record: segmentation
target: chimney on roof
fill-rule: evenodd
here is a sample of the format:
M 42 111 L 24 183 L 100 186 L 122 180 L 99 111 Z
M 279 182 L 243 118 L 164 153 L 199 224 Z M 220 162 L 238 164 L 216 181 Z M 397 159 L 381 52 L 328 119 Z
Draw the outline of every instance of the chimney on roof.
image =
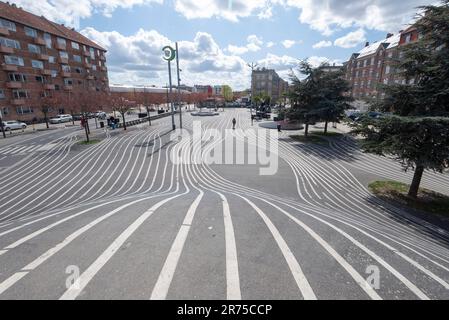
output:
M 15 3 L 14 3 L 10 5 L 13 7 L 17 7 Z
M 394 35 L 395 34 L 389 33 L 388 33 L 386 37 L 386 39 L 388 39 Z
M 370 44 L 370 42 L 366 42 L 365 47 L 368 47 Z

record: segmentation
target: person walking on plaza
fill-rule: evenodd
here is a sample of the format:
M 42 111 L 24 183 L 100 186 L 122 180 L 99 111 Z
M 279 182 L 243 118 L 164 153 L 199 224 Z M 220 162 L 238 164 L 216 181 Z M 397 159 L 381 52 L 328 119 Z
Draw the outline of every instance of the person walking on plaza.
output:
M 236 123 L 236 119 L 234 117 L 232 121 L 233 126 L 233 130 L 235 130 Z

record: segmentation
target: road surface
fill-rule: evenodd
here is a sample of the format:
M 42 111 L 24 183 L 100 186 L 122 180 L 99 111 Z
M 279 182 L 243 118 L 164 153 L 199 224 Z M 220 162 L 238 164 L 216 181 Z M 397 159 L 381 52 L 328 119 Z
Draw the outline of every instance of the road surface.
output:
M 371 155 L 362 154 L 349 137 L 331 139 L 328 146 L 295 143 L 287 133 L 257 141 L 247 109 L 225 111 L 214 117 L 193 117 L 184 112 L 184 127 L 191 132 L 194 121 L 202 121 L 203 151 L 213 144 L 207 141 L 215 128 L 219 132 L 232 128 L 232 119 L 236 117 L 238 130 L 230 133 L 241 138 L 247 147 L 278 142 L 278 164 L 275 176 L 260 176 L 260 165 L 242 164 L 173 163 L 172 154 L 184 155 L 187 149 L 187 141 L 175 139 L 170 136 L 171 118 L 156 120 L 150 128 L 147 123 L 123 131 L 108 131 L 100 143 L 88 146 L 78 145 L 83 133 L 77 129 L 60 130 L 24 137 L 22 142 L 0 144 L 0 299 L 352 299 L 449 299 L 449 235 L 447 231 L 372 196 L 365 186 L 374 179 L 392 179 L 409 182 L 412 173 L 404 174 L 397 163 Z M 440 192 L 449 192 L 449 176 L 427 173 L 422 185 Z

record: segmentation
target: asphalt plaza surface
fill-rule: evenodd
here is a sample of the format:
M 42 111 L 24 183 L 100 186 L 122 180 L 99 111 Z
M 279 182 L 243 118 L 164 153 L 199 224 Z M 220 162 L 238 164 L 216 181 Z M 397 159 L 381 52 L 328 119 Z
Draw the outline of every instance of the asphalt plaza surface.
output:
M 0 191 L 0 299 L 357 299 L 448 299 L 449 258 L 448 232 L 373 197 L 365 187 L 369 181 L 381 178 L 410 182 L 411 173 L 404 174 L 397 163 L 360 152 L 352 139 L 346 136 L 331 139 L 328 146 L 300 144 L 289 138 L 292 133 L 282 133 L 278 140 L 278 170 L 274 176 L 260 176 L 257 165 L 172 164 L 170 154 L 185 151 L 183 142 L 170 140 L 171 118 L 155 120 L 151 127 L 146 123 L 121 131 L 101 133 L 101 142 L 90 147 L 76 144 L 83 136 L 79 128 L 57 130 L 51 133 L 40 133 L 26 141 L 16 141 L 8 147 L 33 146 L 16 161 L 3 144 L 4 155 Z M 228 109 L 218 116 L 195 118 L 184 112 L 184 128 L 192 130 L 194 121 L 200 121 L 205 135 L 208 129 L 232 129 L 232 119 L 236 117 L 238 129 L 251 129 L 251 122 L 248 110 Z M 448 192 L 449 180 L 447 176 L 426 172 L 423 186 L 441 192 Z M 258 143 L 250 130 L 243 130 L 245 144 Z M 51 144 L 52 149 L 37 151 Z

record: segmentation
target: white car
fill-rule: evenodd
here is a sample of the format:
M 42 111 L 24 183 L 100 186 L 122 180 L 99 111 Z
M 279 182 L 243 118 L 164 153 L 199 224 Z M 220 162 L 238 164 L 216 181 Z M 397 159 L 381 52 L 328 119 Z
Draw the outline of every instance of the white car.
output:
M 14 120 L 10 120 L 12 121 L 3 121 L 3 127 L 5 131 L 16 130 L 23 129 L 23 130 L 27 128 L 27 126 L 25 123 Z
M 63 114 L 50 119 L 50 123 L 55 124 L 63 123 L 66 122 L 70 122 L 72 121 L 72 117 L 71 115 Z
M 104 119 L 102 120 L 106 119 L 107 116 L 105 112 L 101 111 L 97 111 L 99 112 L 95 112 L 97 113 L 95 114 L 97 118 L 102 119 Z

